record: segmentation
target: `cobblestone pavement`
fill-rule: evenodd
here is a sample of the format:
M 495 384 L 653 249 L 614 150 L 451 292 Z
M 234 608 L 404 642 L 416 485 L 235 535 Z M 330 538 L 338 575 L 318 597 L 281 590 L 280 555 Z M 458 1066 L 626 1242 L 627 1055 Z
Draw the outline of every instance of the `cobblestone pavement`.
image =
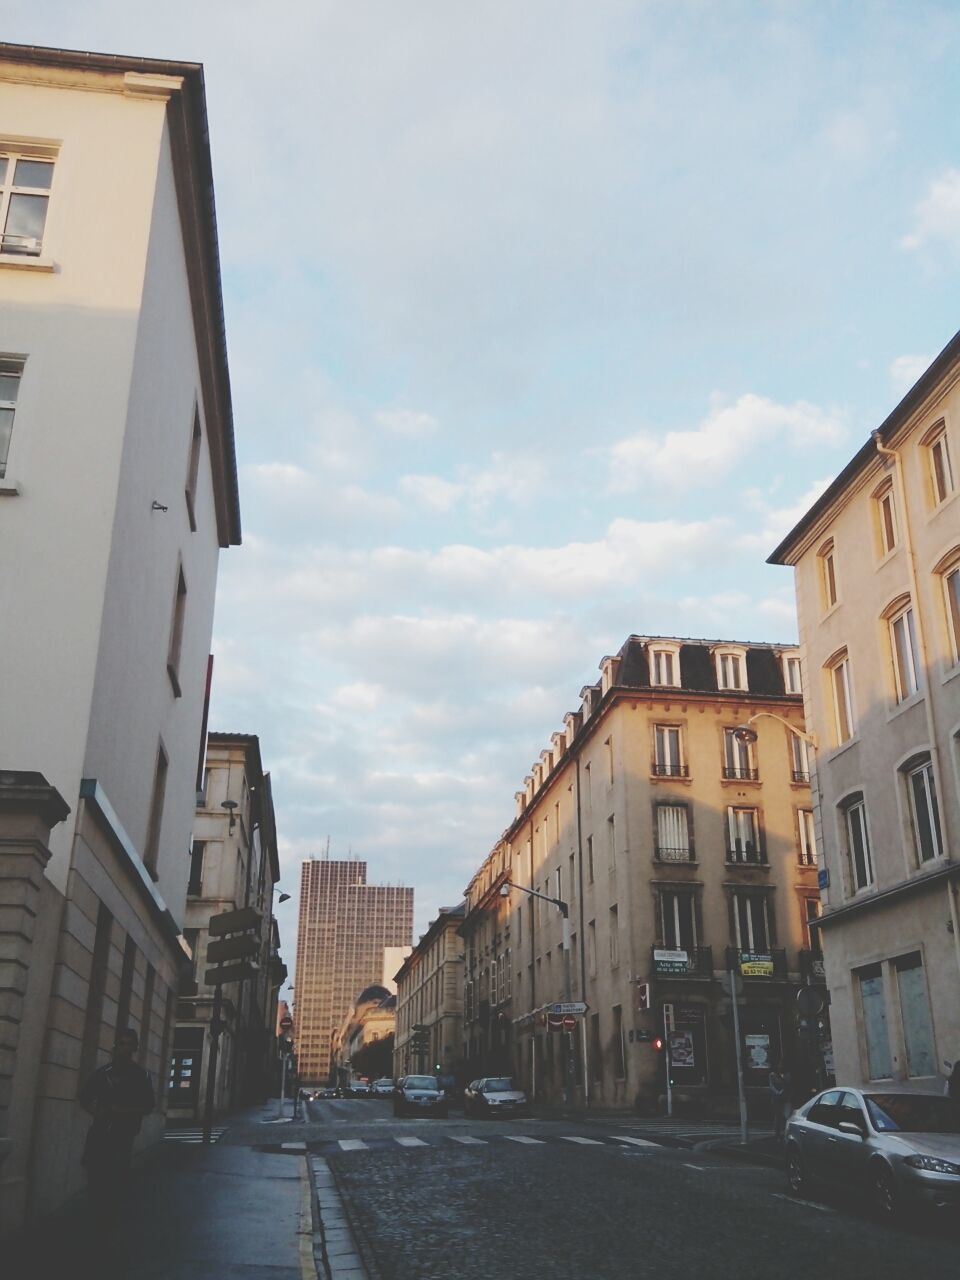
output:
M 670 1126 L 660 1133 L 652 1122 L 633 1123 L 626 1116 L 580 1124 L 572 1120 L 467 1121 L 461 1118 L 396 1121 L 379 1105 L 360 1100 L 328 1107 L 306 1127 L 307 1147 L 332 1173 L 355 1244 L 373 1280 L 597 1280 L 648 1275 L 659 1280 L 807 1280 L 812 1275 L 824 1280 L 900 1280 L 920 1272 L 925 1280 L 955 1280 L 958 1236 L 945 1227 L 894 1229 L 871 1222 L 857 1202 L 799 1201 L 789 1196 L 780 1170 L 733 1160 L 697 1145 L 703 1133 L 723 1138 L 729 1126 Z

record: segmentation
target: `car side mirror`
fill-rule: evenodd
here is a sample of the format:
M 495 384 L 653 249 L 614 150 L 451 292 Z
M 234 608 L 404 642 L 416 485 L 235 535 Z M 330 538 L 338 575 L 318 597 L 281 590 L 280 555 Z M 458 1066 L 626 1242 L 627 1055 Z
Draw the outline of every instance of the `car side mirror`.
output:
M 845 1134 L 856 1137 L 863 1140 L 865 1135 L 862 1129 L 858 1124 L 848 1121 L 841 1121 L 838 1125 L 838 1131 Z

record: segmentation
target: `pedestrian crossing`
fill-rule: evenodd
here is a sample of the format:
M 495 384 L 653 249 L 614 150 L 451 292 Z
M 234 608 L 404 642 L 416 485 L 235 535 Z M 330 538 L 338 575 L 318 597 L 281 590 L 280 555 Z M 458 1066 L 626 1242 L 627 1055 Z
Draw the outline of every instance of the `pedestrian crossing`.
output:
M 194 1144 L 203 1143 L 203 1127 L 196 1128 L 176 1129 L 167 1129 L 164 1134 L 164 1141 Z M 214 1126 L 211 1131 L 211 1144 L 219 1141 L 227 1131 L 227 1126 Z
M 380 1134 L 374 1139 L 349 1138 L 333 1140 L 323 1145 L 328 1152 L 359 1153 L 398 1147 L 405 1150 L 424 1149 L 436 1150 L 454 1144 L 464 1147 L 496 1146 L 505 1143 L 512 1143 L 523 1147 L 544 1146 L 566 1143 L 581 1147 L 602 1147 L 626 1150 L 637 1148 L 658 1149 L 673 1145 L 627 1135 L 611 1135 L 603 1138 L 561 1134 L 542 1137 L 518 1134 L 502 1134 L 481 1138 L 465 1134 L 437 1133 L 432 1140 L 406 1135 L 389 1136 Z

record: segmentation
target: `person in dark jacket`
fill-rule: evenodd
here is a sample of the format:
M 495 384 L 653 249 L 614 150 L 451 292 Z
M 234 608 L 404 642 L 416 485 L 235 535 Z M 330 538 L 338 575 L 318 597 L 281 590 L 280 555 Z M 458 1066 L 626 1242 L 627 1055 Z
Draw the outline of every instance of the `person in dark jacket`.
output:
M 115 1225 L 120 1210 L 124 1178 L 129 1167 L 134 1140 L 140 1129 L 143 1117 L 155 1109 L 155 1094 L 149 1075 L 134 1059 L 139 1046 L 137 1031 L 123 1027 L 118 1030 L 111 1062 L 93 1072 L 80 1090 L 79 1103 L 94 1119 L 87 1137 L 81 1162 L 87 1174 L 91 1194 L 99 1226 L 108 1227 Z

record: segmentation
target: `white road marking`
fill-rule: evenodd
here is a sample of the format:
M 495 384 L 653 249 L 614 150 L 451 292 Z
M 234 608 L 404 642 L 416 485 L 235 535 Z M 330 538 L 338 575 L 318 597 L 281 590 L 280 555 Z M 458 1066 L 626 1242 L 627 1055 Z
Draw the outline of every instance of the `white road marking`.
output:
M 605 1145 L 597 1140 L 581 1136 L 568 1136 L 562 1135 L 561 1140 L 567 1141 L 583 1145 Z
M 512 1135 L 505 1135 L 506 1139 L 507 1140 L 523 1144 L 533 1144 L 542 1145 L 544 1144 L 543 1140 L 526 1136 Z
M 615 1141 L 619 1141 L 642 1147 L 650 1148 L 658 1147 L 660 1144 L 644 1139 L 623 1135 L 612 1135 Z
M 791 1204 L 804 1206 L 825 1213 L 831 1214 L 837 1211 L 828 1206 L 807 1200 L 801 1199 L 791 1195 L 778 1193 L 771 1193 L 774 1197 Z
M 397 1136 L 395 1139 L 396 1143 L 405 1147 L 424 1147 L 430 1145 L 419 1138 L 410 1136 Z
M 338 1145 L 345 1151 L 369 1150 L 368 1146 L 363 1140 L 357 1139 L 345 1139 L 343 1140 L 338 1140 Z
M 449 1134 L 450 1140 L 466 1145 L 486 1145 L 488 1141 L 470 1136 Z

